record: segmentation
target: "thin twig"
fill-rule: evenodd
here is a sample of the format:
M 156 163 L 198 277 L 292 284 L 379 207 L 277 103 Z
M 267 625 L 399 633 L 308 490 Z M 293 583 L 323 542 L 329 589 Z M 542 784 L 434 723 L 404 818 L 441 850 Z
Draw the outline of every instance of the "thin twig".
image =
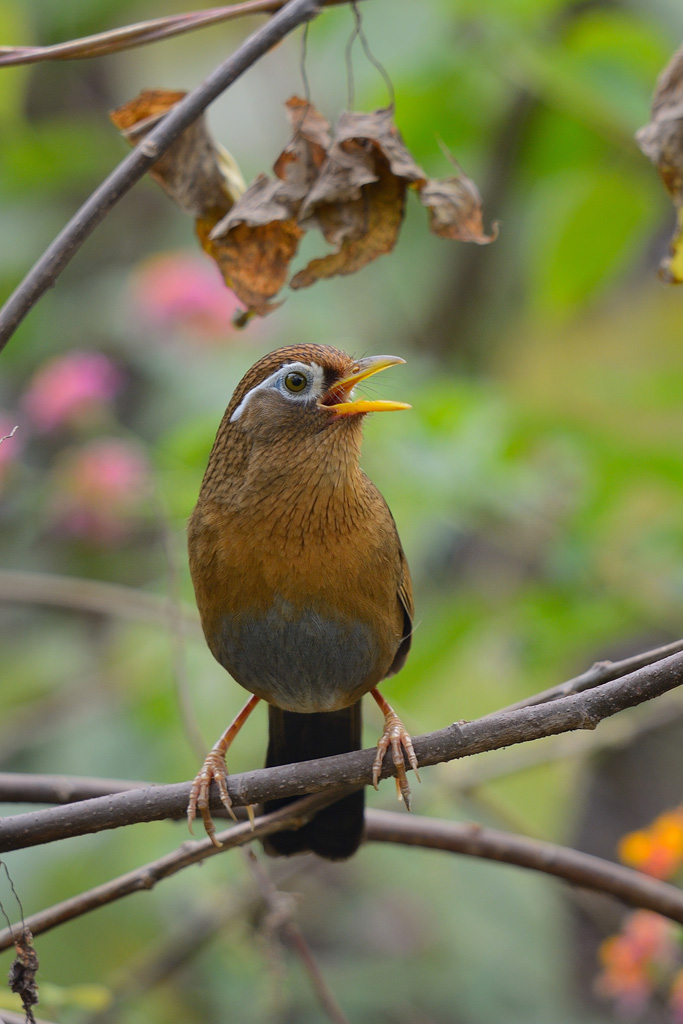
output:
M 638 669 L 654 663 L 670 655 L 683 651 L 683 638 L 679 640 L 616 662 L 607 660 L 594 663 L 590 668 L 579 675 L 539 693 L 523 699 L 495 712 L 499 714 L 541 704 L 590 689 L 601 684 L 621 677 Z
M 111 54 L 162 40 L 245 16 L 257 14 L 273 14 L 284 6 L 285 0 L 246 0 L 246 2 L 199 11 L 163 17 L 129 25 L 78 39 L 48 46 L 0 46 L 0 67 L 29 64 L 52 60 L 86 59 Z M 349 0 L 320 0 L 320 6 L 333 6 L 349 2 Z
M 27 917 L 24 922 L 34 935 L 39 934 L 109 903 L 134 893 L 151 889 L 160 881 L 187 867 L 285 828 L 299 828 L 308 822 L 316 812 L 337 798 L 336 795 L 317 793 L 255 820 L 253 828 L 249 822 L 239 824 L 217 835 L 221 848 L 216 847 L 210 840 L 186 841 L 176 851 L 117 878 Z M 11 928 L 0 930 L 0 951 L 12 945 Z
M 683 653 L 678 653 L 593 689 L 544 704 L 489 716 L 469 723 L 459 723 L 414 739 L 414 747 L 420 767 L 439 763 L 551 735 L 582 729 L 595 729 L 600 722 L 622 710 L 648 701 L 683 684 Z M 0 824 L 0 852 L 26 847 L 139 822 L 184 817 L 191 784 L 181 783 L 138 790 L 6 818 Z M 370 784 L 375 750 L 367 750 L 235 775 L 228 777 L 228 789 L 234 807 L 261 803 L 268 799 L 334 790 L 341 783 L 355 787 Z M 384 778 L 396 773 L 391 757 L 386 756 L 380 777 Z M 217 809 L 221 806 L 217 793 L 213 792 L 211 806 Z
M 0 1011 L 0 1021 L 4 1024 L 26 1024 L 26 1016 L 24 1012 L 16 1012 L 2 1008 Z M 34 1017 L 35 1024 L 51 1024 L 53 1023 L 41 1018 Z
M 170 612 L 168 599 L 135 588 L 89 579 L 36 572 L 0 570 L 0 602 L 42 604 L 73 609 L 89 613 L 93 612 L 168 627 Z M 183 626 L 197 635 L 202 635 L 196 609 L 184 604 L 181 609 Z
M 334 1024 L 349 1024 L 348 1018 L 343 1012 L 325 979 L 300 928 L 293 917 L 293 907 L 291 895 L 282 893 L 251 849 L 246 854 L 247 862 L 276 925 L 282 932 L 300 960 L 309 978 L 323 1010 Z
M 22 320 L 67 265 L 86 239 L 116 203 L 194 120 L 245 71 L 292 30 L 315 17 L 319 10 L 319 0 L 288 0 L 284 7 L 250 36 L 196 88 L 181 100 L 90 196 L 46 250 L 0 310 L 0 350 L 4 347 Z
M 7 441 L 13 438 L 15 434 L 18 429 L 18 425 L 16 425 L 11 429 L 10 433 L 0 437 L 0 443 Z
M 232 924 L 242 923 L 263 900 L 260 892 L 240 886 L 230 891 L 223 886 L 211 893 L 207 905 L 189 909 L 173 924 L 166 928 L 159 940 L 143 951 L 136 951 L 131 961 L 118 970 L 108 985 L 112 998 L 107 1006 L 88 1015 L 80 1024 L 116 1024 L 121 1018 L 123 1007 L 177 975 L 178 971 L 195 958 L 219 933 L 223 932 Z M 290 860 L 278 865 L 278 880 L 289 879 L 301 873 L 301 861 Z
M 634 870 L 598 857 L 555 844 L 486 828 L 476 824 L 456 823 L 405 815 L 395 812 L 373 810 L 366 812 L 366 840 L 430 848 L 512 864 L 563 878 L 569 883 L 612 895 L 631 905 L 651 910 L 683 924 L 683 891 L 672 885 L 659 881 Z

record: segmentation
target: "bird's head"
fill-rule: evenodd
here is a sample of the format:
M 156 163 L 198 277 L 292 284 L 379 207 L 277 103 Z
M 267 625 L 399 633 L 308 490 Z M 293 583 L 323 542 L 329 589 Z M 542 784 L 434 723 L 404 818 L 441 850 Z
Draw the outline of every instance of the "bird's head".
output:
M 385 368 L 405 362 L 402 358 L 386 355 L 370 356 L 355 360 L 342 351 L 330 346 L 308 344 L 281 348 L 263 357 L 249 370 L 236 389 L 227 410 L 224 423 L 241 434 L 259 442 L 317 435 L 335 426 L 344 430 L 353 423 L 359 424 L 364 415 L 371 412 L 402 410 L 411 407 L 404 403 L 384 400 L 357 398 L 353 394 L 356 385 Z

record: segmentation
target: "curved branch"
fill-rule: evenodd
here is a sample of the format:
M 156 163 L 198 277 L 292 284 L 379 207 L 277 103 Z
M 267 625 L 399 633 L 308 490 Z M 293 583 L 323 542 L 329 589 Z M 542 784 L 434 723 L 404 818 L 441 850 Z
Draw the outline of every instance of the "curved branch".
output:
M 483 827 L 476 824 L 454 823 L 431 818 L 413 817 L 397 812 L 366 810 L 365 841 L 396 843 L 461 854 L 507 863 L 559 877 L 570 883 L 611 895 L 631 905 L 651 910 L 683 924 L 683 892 L 673 886 L 612 862 L 558 845 Z M 157 882 L 191 865 L 284 827 L 299 827 L 332 798 L 330 793 L 307 797 L 290 806 L 256 820 L 254 830 L 245 822 L 218 835 L 223 845 L 219 850 L 208 840 L 183 843 L 178 850 L 102 885 L 27 917 L 23 923 L 36 935 L 130 894 L 153 888 Z M 0 951 L 13 946 L 12 929 L 0 930 Z
M 683 683 L 683 652 L 668 657 L 612 682 L 604 683 L 588 691 L 562 698 L 549 703 L 493 715 L 468 723 L 458 723 L 413 740 L 419 767 L 435 764 L 548 736 L 580 729 L 594 729 L 603 719 L 668 692 Z M 191 784 L 180 783 L 166 786 L 155 786 L 6 818 L 0 824 L 0 853 L 138 822 L 184 817 Z M 337 756 L 229 776 L 228 786 L 233 806 L 261 803 L 267 799 L 329 791 L 342 783 L 357 786 L 370 784 L 374 750 L 365 750 Z M 386 756 L 380 777 L 392 776 L 395 770 L 391 758 Z M 221 805 L 214 791 L 211 808 L 219 809 Z
M 247 0 L 223 7 L 157 18 L 62 43 L 45 46 L 0 46 L 0 67 L 22 65 L 52 60 L 84 59 L 112 54 L 165 39 L 248 15 L 274 13 L 283 7 L 286 0 Z M 349 0 L 321 0 L 321 6 L 329 6 L 347 3 Z
M 579 675 L 553 687 L 507 706 L 501 711 L 511 711 L 530 706 L 547 702 L 592 688 L 602 683 L 616 679 L 671 655 L 683 651 L 683 638 L 670 643 L 615 662 L 607 660 L 594 663 L 591 667 Z
M 284 7 L 249 37 L 199 86 L 185 97 L 118 166 L 92 194 L 53 241 L 0 310 L 0 352 L 17 327 L 42 295 L 53 283 L 97 225 L 101 222 L 109 211 L 184 130 L 224 91 L 245 71 L 293 29 L 315 17 L 319 10 L 318 0 L 288 0 Z
M 366 840 L 424 847 L 507 863 L 553 875 L 573 884 L 611 895 L 631 905 L 651 910 L 683 924 L 683 891 L 670 884 L 659 881 L 634 870 L 598 857 L 555 844 L 466 823 L 456 823 L 427 818 L 415 818 L 395 812 L 374 810 L 366 812 Z

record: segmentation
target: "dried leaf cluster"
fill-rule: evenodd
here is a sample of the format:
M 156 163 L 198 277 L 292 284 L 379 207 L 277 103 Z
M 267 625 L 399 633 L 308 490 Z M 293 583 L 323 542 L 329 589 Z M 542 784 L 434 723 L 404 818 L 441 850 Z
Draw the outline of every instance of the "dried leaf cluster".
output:
M 35 1024 L 35 1018 L 32 1007 L 39 1003 L 38 986 L 36 980 L 39 964 L 39 960 L 33 945 L 33 937 L 31 932 L 28 928 L 24 927 L 19 938 L 15 940 L 16 957 L 11 965 L 8 978 L 10 991 L 19 995 L 26 1017 L 27 1024 Z
M 661 262 L 659 274 L 668 283 L 683 283 L 683 48 L 679 48 L 659 77 L 653 99 L 650 122 L 636 133 L 636 139 L 642 151 L 656 166 L 676 208 L 677 228 L 671 242 L 670 255 Z
M 297 290 L 338 274 L 350 274 L 393 249 L 400 230 L 408 187 L 414 189 L 429 212 L 430 229 L 440 237 L 486 244 L 496 236 L 484 234 L 480 198 L 475 184 L 462 173 L 443 179 L 429 179 L 409 153 L 394 122 L 392 107 L 370 113 L 343 111 L 334 129 L 309 101 L 293 96 L 285 104 L 292 132 L 291 139 L 275 161 L 273 178 L 260 174 L 246 189 L 234 160 L 210 138 L 203 117 L 186 130 L 149 172 L 182 209 L 195 215 L 199 241 L 220 267 L 225 280 L 251 313 L 263 316 L 278 306 L 272 300 L 287 281 L 300 240 L 306 231 L 319 230 L 332 249 L 292 276 L 289 285 Z M 147 91 L 113 113 L 111 119 L 132 145 L 138 144 L 160 118 L 184 96 L 181 92 Z

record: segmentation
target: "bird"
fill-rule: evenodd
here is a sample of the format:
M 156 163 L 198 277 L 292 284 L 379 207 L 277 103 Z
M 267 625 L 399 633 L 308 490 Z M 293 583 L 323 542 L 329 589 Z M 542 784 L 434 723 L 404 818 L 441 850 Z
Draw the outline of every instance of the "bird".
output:
M 205 639 L 213 656 L 252 697 L 208 754 L 192 785 L 188 811 L 189 829 L 199 811 L 211 842 L 219 845 L 209 807 L 210 784 L 215 780 L 224 806 L 234 816 L 228 791 L 225 755 L 239 729 L 259 701 L 267 702 L 269 731 L 266 768 L 361 749 L 361 698 L 372 693 L 385 719 L 373 767 L 373 785 L 377 788 L 385 752 L 391 748 L 399 797 L 411 809 L 405 758 L 416 773 L 418 765 L 409 732 L 376 687 L 382 680 L 398 672 L 407 658 L 412 636 L 413 600 L 410 574 L 394 520 L 383 496 L 359 467 L 363 420 L 368 413 L 409 409 L 406 403 L 356 397 L 355 386 L 381 370 L 406 362 L 397 356 L 373 355 L 357 359 L 330 345 L 296 344 L 276 349 L 255 363 L 236 387 L 219 427 L 188 528 L 189 565 Z M 267 854 L 287 856 L 308 850 L 331 861 L 351 857 L 363 836 L 364 788 L 322 809 L 302 827 L 273 833 L 264 843 Z M 292 801 L 292 797 L 265 801 L 266 813 Z

